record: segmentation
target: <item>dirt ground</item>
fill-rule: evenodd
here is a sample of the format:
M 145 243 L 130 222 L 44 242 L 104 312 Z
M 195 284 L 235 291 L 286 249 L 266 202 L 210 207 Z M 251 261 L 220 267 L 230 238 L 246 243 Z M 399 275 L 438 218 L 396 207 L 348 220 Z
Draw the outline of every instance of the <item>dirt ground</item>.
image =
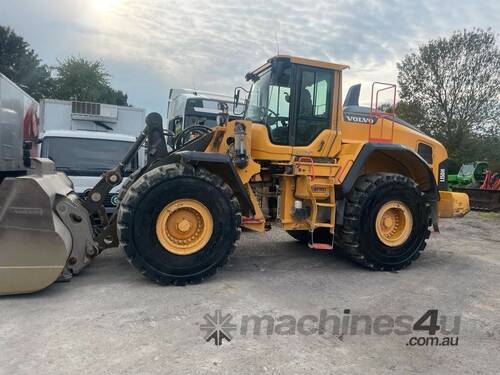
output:
M 409 269 L 396 273 L 367 271 L 330 252 L 316 252 L 299 244 L 282 231 L 274 230 L 263 235 L 244 233 L 237 249 L 229 264 L 214 277 L 199 285 L 183 287 L 160 287 L 145 279 L 130 266 L 119 248 L 101 255 L 79 276 L 68 283 L 58 283 L 37 294 L 0 298 L 0 374 L 19 374 L 117 373 L 124 374 L 270 373 L 277 374 L 328 373 L 344 374 L 389 373 L 499 373 L 500 362 L 500 215 L 472 213 L 463 218 L 441 221 L 441 234 L 433 233 L 426 250 Z M 457 346 L 422 346 L 409 344 L 411 337 L 429 339 L 429 332 L 419 331 L 403 334 L 375 331 L 375 320 L 381 316 L 394 322 L 403 315 L 413 319 L 413 323 L 427 311 L 436 308 L 441 328 L 434 336 L 442 341 L 446 336 L 458 340 Z M 315 317 L 320 317 L 321 311 L 341 317 L 363 315 L 373 320 L 373 330 L 351 334 L 348 327 L 343 334 L 327 328 L 323 333 L 313 333 Z M 214 315 L 217 309 L 231 316 L 224 330 L 232 335 L 232 341 L 223 340 L 220 346 L 204 339 L 205 314 Z M 244 319 L 254 315 L 273 319 L 276 329 L 267 335 L 267 328 L 256 335 L 251 327 L 244 335 L 242 329 Z M 306 315 L 308 319 L 300 333 L 291 326 L 284 330 L 277 329 L 280 322 L 298 321 Z M 459 330 L 446 335 L 443 315 L 448 329 L 459 316 Z

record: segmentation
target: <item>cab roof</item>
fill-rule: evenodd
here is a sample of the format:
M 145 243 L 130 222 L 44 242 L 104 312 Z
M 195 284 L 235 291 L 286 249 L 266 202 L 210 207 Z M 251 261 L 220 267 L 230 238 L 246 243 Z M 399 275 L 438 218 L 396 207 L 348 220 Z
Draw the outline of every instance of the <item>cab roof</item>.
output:
M 270 67 L 273 60 L 282 59 L 288 59 L 292 63 L 311 66 L 335 70 L 343 70 L 349 68 L 349 65 L 338 64 L 330 62 L 326 62 L 318 60 L 309 59 L 295 56 L 287 55 L 276 55 L 268 60 L 267 62 L 253 71 L 247 74 L 247 76 L 251 76 L 260 74 L 263 71 Z

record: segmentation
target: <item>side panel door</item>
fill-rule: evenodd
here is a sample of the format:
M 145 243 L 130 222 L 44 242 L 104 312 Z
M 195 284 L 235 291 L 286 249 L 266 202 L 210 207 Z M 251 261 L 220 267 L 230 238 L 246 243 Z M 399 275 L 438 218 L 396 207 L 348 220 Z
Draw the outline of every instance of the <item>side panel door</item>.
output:
M 290 135 L 290 142 L 293 146 L 293 155 L 315 157 L 327 156 L 337 133 L 337 127 L 336 114 L 334 102 L 337 75 L 335 71 L 310 66 L 298 65 L 295 70 L 295 86 L 294 95 L 295 103 L 294 107 L 295 111 L 291 124 Z

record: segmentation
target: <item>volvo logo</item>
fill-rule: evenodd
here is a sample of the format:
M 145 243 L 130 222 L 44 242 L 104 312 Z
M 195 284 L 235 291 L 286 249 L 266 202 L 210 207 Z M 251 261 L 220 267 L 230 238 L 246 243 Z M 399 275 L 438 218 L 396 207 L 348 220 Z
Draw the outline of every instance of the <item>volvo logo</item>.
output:
M 377 119 L 378 118 L 371 117 L 367 115 L 359 114 L 350 114 L 344 113 L 344 121 L 353 123 L 372 124 L 376 123 Z

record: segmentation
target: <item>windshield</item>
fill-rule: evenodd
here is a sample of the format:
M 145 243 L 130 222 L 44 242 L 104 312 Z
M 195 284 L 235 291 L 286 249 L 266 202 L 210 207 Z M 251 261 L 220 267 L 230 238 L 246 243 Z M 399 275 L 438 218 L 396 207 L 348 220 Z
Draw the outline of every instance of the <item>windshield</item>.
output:
M 47 137 L 43 139 L 41 155 L 50 159 L 55 163 L 57 170 L 67 173 L 69 175 L 94 176 L 99 176 L 104 172 L 115 167 L 125 155 L 132 145 L 132 142 L 97 139 L 60 137 Z M 133 170 L 137 168 L 137 154 L 132 162 L 125 169 L 125 175 L 129 175 Z
M 473 175 L 475 167 L 474 168 L 474 164 L 463 164 L 458 174 L 461 176 L 469 176 Z
M 290 107 L 290 89 L 291 65 L 286 62 L 280 62 L 260 75 L 253 85 L 250 94 L 245 118 L 254 122 L 267 125 L 268 130 L 271 142 L 278 144 L 288 144 L 289 109 Z
M 249 95 L 247 111 L 246 110 L 245 118 L 253 122 L 265 124 L 267 110 L 269 87 L 271 72 L 269 69 L 268 71 L 262 74 L 256 82 L 252 86 L 251 91 Z

